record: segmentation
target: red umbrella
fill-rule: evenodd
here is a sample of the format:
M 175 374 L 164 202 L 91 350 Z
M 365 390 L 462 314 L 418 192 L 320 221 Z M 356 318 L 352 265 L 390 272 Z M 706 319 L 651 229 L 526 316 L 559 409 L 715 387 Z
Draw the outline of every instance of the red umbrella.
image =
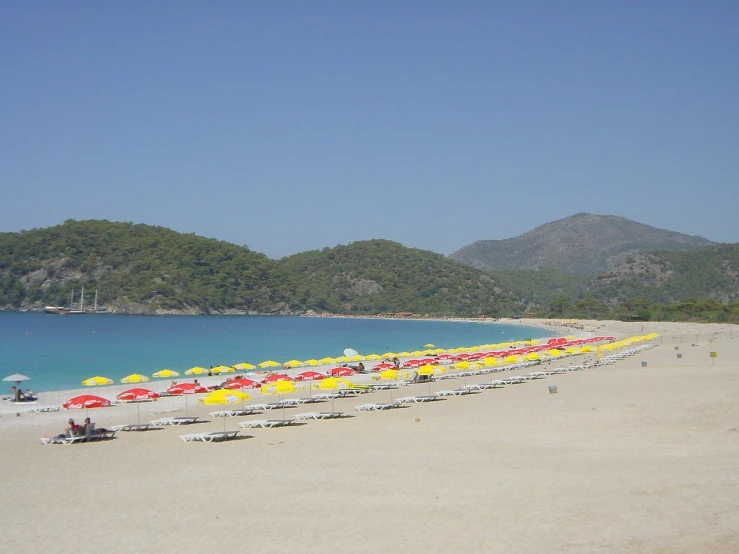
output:
M 384 369 L 393 369 L 396 367 L 395 365 L 390 363 L 385 362 L 377 365 L 371 368 L 372 371 L 380 371 Z
M 208 389 L 199 384 L 191 383 L 182 383 L 170 387 L 167 392 L 172 395 L 184 395 L 200 393 L 207 393 Z
M 137 407 L 137 425 L 140 425 L 140 402 L 154 400 L 158 399 L 160 395 L 156 392 L 145 388 L 137 387 L 126 390 L 116 396 L 117 399 L 123 401 L 135 402 Z
M 261 384 L 257 382 L 247 378 L 240 378 L 229 381 L 224 387 L 233 390 L 255 389 L 261 387 Z
M 199 384 L 193 383 L 182 383 L 170 387 L 170 388 L 166 391 L 172 395 L 185 395 L 185 415 L 187 415 L 188 407 L 187 397 L 192 394 L 205 393 L 209 392 L 206 388 Z
M 263 383 L 267 383 L 284 380 L 288 381 L 292 380 L 290 376 L 286 374 L 281 374 L 277 373 L 279 374 L 273 374 L 265 378 L 262 382 Z
M 326 375 L 319 372 L 313 371 L 305 371 L 295 376 L 295 381 L 307 381 L 320 380 L 326 378 Z
M 350 376 L 355 374 L 354 370 L 350 368 L 346 367 L 337 367 L 330 370 L 329 372 L 331 376 Z
M 86 394 L 75 397 L 63 404 L 63 407 L 67 409 L 85 409 L 107 407 L 111 405 L 110 401 L 104 398 L 98 396 Z
M 129 389 L 115 396 L 118 400 L 135 402 L 136 401 L 147 401 L 157 399 L 159 398 L 159 394 L 154 391 L 144 388 L 137 387 Z

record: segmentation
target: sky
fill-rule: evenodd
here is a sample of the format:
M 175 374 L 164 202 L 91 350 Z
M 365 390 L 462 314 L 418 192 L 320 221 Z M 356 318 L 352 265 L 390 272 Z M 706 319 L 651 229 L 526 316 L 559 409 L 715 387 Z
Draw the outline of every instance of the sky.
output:
M 622 216 L 639 222 L 723 242 L 739 242 L 739 32 L 739 2 L 658 1 L 336 1 L 154 1 L 106 2 L 68 0 L 0 3 L 0 231 L 11 232 L 60 224 L 67 219 L 101 219 L 151 224 L 245 245 L 272 258 L 374 238 L 387 239 L 447 255 L 477 240 L 512 238 L 540 225 L 580 212 Z

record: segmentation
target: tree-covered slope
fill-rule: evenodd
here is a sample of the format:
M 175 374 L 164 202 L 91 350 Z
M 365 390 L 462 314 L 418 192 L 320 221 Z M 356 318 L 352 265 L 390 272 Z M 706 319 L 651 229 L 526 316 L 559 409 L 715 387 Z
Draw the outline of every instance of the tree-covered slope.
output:
M 268 313 L 285 309 L 289 304 L 294 286 L 290 276 L 285 274 L 276 262 L 262 255 L 232 244 L 154 226 L 93 220 L 89 221 L 67 221 L 63 225 L 15 233 L 0 233 L 0 306 L 37 308 L 46 304 L 68 305 L 71 291 L 78 292 L 83 285 L 90 292 L 97 288 L 100 294 L 99 302 L 125 311 L 150 313 L 157 310 L 200 313 L 221 312 L 229 309 Z
M 739 244 L 725 244 L 688 251 L 663 251 L 647 252 L 637 255 L 612 269 L 583 283 L 581 292 L 606 301 L 613 306 L 632 298 L 641 298 L 656 302 L 667 303 L 680 302 L 690 299 L 713 299 L 723 302 L 732 302 L 739 301 Z
M 281 264 L 299 279 L 297 300 L 300 304 L 314 306 L 319 309 L 340 313 L 382 313 L 404 311 L 426 314 L 449 315 L 491 315 L 511 300 L 488 274 L 460 264 L 432 252 L 409 248 L 388 240 L 370 240 L 318 251 L 303 252 L 281 260 Z

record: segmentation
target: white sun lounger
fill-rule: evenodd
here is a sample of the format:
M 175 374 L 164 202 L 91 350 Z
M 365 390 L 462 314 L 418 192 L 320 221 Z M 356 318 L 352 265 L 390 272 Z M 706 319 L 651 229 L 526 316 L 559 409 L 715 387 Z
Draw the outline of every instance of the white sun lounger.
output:
M 338 393 L 320 393 L 318 394 L 314 395 L 313 399 L 314 398 L 321 400 L 329 400 L 341 397 Z
M 175 417 L 163 418 L 156 420 L 152 420 L 150 423 L 155 426 L 172 425 L 174 426 L 192 424 L 198 421 L 198 416 L 193 416 L 191 417 Z
M 142 424 L 133 424 L 115 425 L 111 427 L 112 430 L 117 431 L 145 431 L 150 430 L 161 429 L 164 427 L 150 423 L 144 423 Z
M 290 407 L 295 405 L 295 404 L 285 400 L 277 402 L 251 405 L 251 408 L 258 410 L 267 410 L 280 409 L 284 407 Z
M 254 408 L 248 408 L 250 409 L 238 410 L 228 410 L 212 412 L 208 413 L 212 417 L 234 417 L 241 416 L 252 415 L 258 412 L 258 410 Z
M 417 403 L 430 402 L 434 401 L 441 400 L 441 397 L 434 395 L 422 395 L 420 396 L 412 396 L 399 398 L 397 401 L 400 403 Z
M 435 393 L 438 396 L 457 396 L 471 394 L 474 390 L 467 388 L 461 388 L 459 389 L 452 389 L 442 390 Z
M 183 442 L 192 442 L 196 441 L 207 442 L 220 442 L 235 439 L 240 431 L 236 430 L 237 431 L 222 431 L 207 433 L 190 434 L 179 436 Z
M 493 389 L 503 385 L 497 382 L 478 384 L 472 384 L 464 385 L 460 388 L 471 390 L 472 391 Z
M 293 419 L 289 420 L 257 420 L 242 422 L 238 424 L 240 427 L 249 429 L 252 428 L 267 428 L 282 427 L 289 426 L 298 420 Z
M 55 412 L 60 410 L 60 406 L 56 406 L 52 407 L 36 407 L 26 410 L 27 413 L 38 413 Z
M 343 412 L 309 412 L 305 413 L 297 414 L 294 416 L 296 420 L 306 420 L 310 419 L 317 420 L 328 419 L 332 419 L 339 418 L 343 416 Z
M 397 401 L 392 403 L 371 403 L 355 406 L 355 409 L 359 411 L 377 411 L 396 408 L 400 408 L 401 406 Z
M 41 443 L 45 445 L 58 444 L 70 445 L 78 442 L 82 442 L 86 440 L 86 436 L 73 436 L 71 437 L 48 437 L 40 438 Z

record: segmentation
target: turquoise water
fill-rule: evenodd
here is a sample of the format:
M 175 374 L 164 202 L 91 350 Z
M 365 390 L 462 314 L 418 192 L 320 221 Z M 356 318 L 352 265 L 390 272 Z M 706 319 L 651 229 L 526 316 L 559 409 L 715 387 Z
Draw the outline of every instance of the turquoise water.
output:
M 272 316 L 159 316 L 155 317 L 102 315 L 57 316 L 40 313 L 0 312 L 0 377 L 14 373 L 21 373 L 34 379 L 27 385 L 35 391 L 59 390 L 80 387 L 81 381 L 98 374 L 118 381 L 125 375 L 138 372 L 149 376 L 160 369 L 170 368 L 181 372 L 193 366 L 231 365 L 246 361 L 255 364 L 270 359 L 281 363 L 291 359 L 304 359 L 342 356 L 344 348 L 352 348 L 363 354 L 422 349 L 428 343 L 447 348 L 551 336 L 552 331 L 513 325 L 417 320 L 393 320 Z

